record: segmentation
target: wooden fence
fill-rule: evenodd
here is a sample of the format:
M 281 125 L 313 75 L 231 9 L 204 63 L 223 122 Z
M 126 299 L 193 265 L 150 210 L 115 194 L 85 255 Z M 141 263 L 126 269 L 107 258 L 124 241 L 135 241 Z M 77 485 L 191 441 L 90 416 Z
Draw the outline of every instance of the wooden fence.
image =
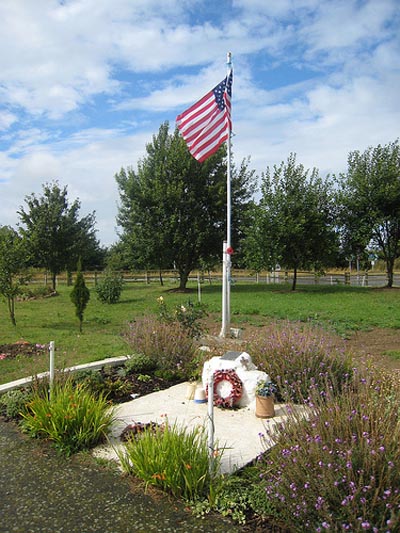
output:
M 297 272 L 297 285 L 347 285 L 365 287 L 384 287 L 387 283 L 387 277 L 385 273 L 379 272 L 364 272 L 334 271 L 318 275 L 313 272 Z M 289 271 L 261 272 L 257 273 L 247 270 L 232 269 L 231 280 L 232 284 L 241 282 L 252 283 L 277 284 L 292 283 L 294 273 Z M 142 282 L 147 283 L 160 283 L 160 278 L 169 283 L 179 283 L 179 276 L 176 270 L 166 270 L 162 271 L 121 271 L 120 273 L 126 283 Z M 218 271 L 192 271 L 188 282 L 213 283 L 222 283 L 222 273 Z M 86 283 L 95 285 L 105 276 L 103 271 L 85 271 L 84 275 Z M 36 272 L 32 278 L 32 282 L 47 285 L 51 283 L 51 276 L 45 272 Z M 57 284 L 68 284 L 68 276 L 65 272 L 57 276 Z M 394 273 L 394 286 L 400 286 L 400 273 Z M 71 276 L 74 280 L 75 273 Z

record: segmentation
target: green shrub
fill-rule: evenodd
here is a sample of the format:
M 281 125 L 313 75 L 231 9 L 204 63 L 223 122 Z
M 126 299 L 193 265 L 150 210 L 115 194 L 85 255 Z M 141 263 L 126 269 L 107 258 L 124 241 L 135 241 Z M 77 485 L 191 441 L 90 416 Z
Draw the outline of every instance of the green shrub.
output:
M 278 388 L 277 394 L 278 400 L 289 401 L 300 403 L 308 399 L 311 393 L 317 389 L 323 397 L 327 389 L 333 394 L 339 394 L 352 379 L 352 359 L 348 354 L 334 346 L 318 332 L 307 326 L 295 324 L 287 324 L 285 325 L 276 325 L 272 328 L 261 332 L 251 343 L 247 351 L 251 354 L 256 365 L 261 369 L 266 371 Z
M 194 338 L 199 338 L 203 332 L 204 329 L 200 321 L 204 318 L 207 314 L 203 305 L 201 304 L 194 304 L 190 301 L 185 304 L 177 304 L 172 312 L 169 310 L 164 299 L 161 295 L 157 300 L 159 305 L 159 314 L 160 320 L 168 324 L 175 322 L 177 322 L 182 325 L 184 329 L 186 329 L 190 336 Z
M 135 353 L 130 355 L 128 360 L 124 364 L 124 368 L 126 371 L 127 376 L 132 373 L 136 373 L 150 371 L 155 370 L 156 366 L 157 366 L 154 360 L 148 356 L 142 353 Z
M 203 428 L 198 427 L 188 430 L 179 427 L 175 424 L 171 426 L 167 423 L 163 426 L 159 426 L 149 431 L 145 431 L 134 437 L 129 438 L 124 445 L 124 451 L 120 452 L 119 457 L 124 471 L 139 477 L 145 481 L 146 485 L 153 485 L 173 494 L 174 496 L 190 502 L 206 498 L 213 499 L 220 484 L 219 468 L 221 455 L 214 459 L 214 471 L 210 472 L 207 436 Z
M 0 396 L 0 414 L 8 418 L 16 420 L 21 418 L 22 414 L 26 412 L 28 402 L 32 399 L 32 391 L 28 389 L 15 389 L 10 391 L 9 391 Z
M 20 298 L 24 300 L 32 299 L 43 298 L 50 296 L 53 296 L 57 294 L 51 286 L 41 286 L 35 287 L 27 285 L 21 287 L 21 291 Z
M 96 287 L 96 292 L 99 300 L 103 303 L 110 304 L 114 304 L 118 302 L 120 298 L 123 287 L 123 278 L 121 274 L 111 271 L 107 271 L 105 277 L 100 281 L 98 283 Z
M 260 472 L 266 487 L 265 502 L 269 512 L 273 507 L 273 514 L 282 519 L 290 531 L 321 531 L 327 529 L 334 531 L 400 531 L 400 425 L 399 416 L 400 388 L 393 381 L 389 382 L 374 370 L 362 375 L 357 371 L 353 384 L 336 397 L 330 396 L 328 390 L 326 403 L 315 403 L 309 411 L 307 418 L 296 409 L 292 410 L 286 423 L 276 426 L 273 431 L 267 431 L 266 437 L 273 446 L 259 463 Z
M 222 515 L 227 516 L 240 524 L 245 524 L 250 516 L 252 519 L 256 514 L 260 520 L 265 513 L 266 502 L 265 501 L 265 484 L 260 480 L 258 471 L 253 467 L 249 467 L 238 474 L 234 474 L 224 478 L 221 487 L 216 496 L 214 505 L 202 503 L 202 505 L 194 506 L 194 513 L 198 515 L 211 510 L 212 508 Z
M 133 350 L 143 353 L 153 361 L 157 368 L 187 375 L 190 370 L 191 363 L 196 351 L 196 347 L 195 342 L 188 332 L 180 323 L 176 322 L 169 323 L 161 322 L 153 316 L 139 318 L 134 322 L 130 323 L 128 329 L 125 333 L 125 338 L 128 344 Z
M 55 383 L 50 397 L 35 392 L 32 399 L 27 406 L 27 412 L 23 416 L 21 423 L 23 430 L 33 437 L 46 438 L 53 442 L 59 451 L 67 455 L 89 448 L 102 440 L 106 435 L 113 420 L 113 411 L 103 395 L 95 396 L 82 385 L 76 385 L 72 379 L 67 379 L 65 383 Z
M 79 331 L 82 332 L 82 328 L 83 322 L 84 312 L 90 299 L 90 292 L 85 283 L 85 280 L 82 272 L 81 271 L 81 264 L 79 259 L 77 273 L 74 285 L 70 295 L 71 300 L 75 306 L 75 313 L 79 321 Z

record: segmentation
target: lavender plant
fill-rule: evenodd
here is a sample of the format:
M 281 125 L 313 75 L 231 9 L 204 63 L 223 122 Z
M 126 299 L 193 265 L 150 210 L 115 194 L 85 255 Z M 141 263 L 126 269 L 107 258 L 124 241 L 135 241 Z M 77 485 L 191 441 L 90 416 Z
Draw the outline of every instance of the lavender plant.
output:
M 168 323 L 157 320 L 156 317 L 149 316 L 140 318 L 129 324 L 127 331 L 125 333 L 125 338 L 128 344 L 133 350 L 144 354 L 156 363 L 157 367 L 165 371 L 178 372 L 185 376 L 189 372 L 196 350 L 195 341 L 184 327 L 178 322 L 174 322 Z
M 287 423 L 267 432 L 264 438 L 274 445 L 259 461 L 261 477 L 266 484 L 266 505 L 269 511 L 283 519 L 291 531 L 349 531 L 394 532 L 400 529 L 400 449 L 398 445 L 400 434 L 399 410 L 400 390 L 393 380 L 371 370 L 364 373 L 356 372 L 352 385 L 345 388 L 340 396 L 333 396 L 327 391 L 328 401 L 322 403 L 318 401 L 319 394 L 313 393 L 317 403 L 310 400 L 307 417 L 297 408 L 290 410 Z
M 259 368 L 266 371 L 277 386 L 277 399 L 285 401 L 300 403 L 307 399 L 312 391 L 319 390 L 323 397 L 326 389 L 337 395 L 352 380 L 352 363 L 350 355 L 333 346 L 319 333 L 309 327 L 302 325 L 286 324 L 285 326 L 277 325 L 272 329 L 262 331 L 256 338 L 252 340 L 247 350 L 252 356 L 254 361 Z

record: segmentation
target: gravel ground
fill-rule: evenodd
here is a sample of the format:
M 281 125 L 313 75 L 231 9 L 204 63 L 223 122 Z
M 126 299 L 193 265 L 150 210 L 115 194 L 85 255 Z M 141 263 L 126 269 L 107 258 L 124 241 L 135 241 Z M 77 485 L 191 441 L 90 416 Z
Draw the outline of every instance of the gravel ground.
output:
M 66 460 L 57 456 L 55 452 L 44 445 L 22 435 L 14 424 L 5 422 L 0 419 L 0 533 L 109 533 L 194 532 L 231 533 L 240 532 L 241 528 L 218 516 L 209 516 L 203 520 L 194 518 L 191 514 L 185 511 L 182 505 L 162 497 L 155 498 L 136 491 L 132 491 L 128 480 L 112 470 L 102 468 L 89 459 L 75 457 Z

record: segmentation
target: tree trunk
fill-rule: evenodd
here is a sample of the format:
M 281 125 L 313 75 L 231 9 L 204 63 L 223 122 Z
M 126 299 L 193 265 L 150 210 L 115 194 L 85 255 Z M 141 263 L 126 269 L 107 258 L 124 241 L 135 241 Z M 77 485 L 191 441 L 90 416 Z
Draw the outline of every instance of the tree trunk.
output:
M 394 260 L 390 260 L 392 259 L 386 261 L 387 268 L 387 286 L 388 288 L 392 288 L 393 286 L 393 276 L 394 264 Z
M 185 271 L 179 270 L 180 281 L 179 290 L 185 291 L 186 290 L 186 286 L 187 284 L 190 271 Z
M 54 273 L 52 273 L 52 287 L 53 291 L 56 291 L 56 274 Z
M 14 326 L 16 326 L 15 311 L 15 301 L 14 297 L 8 297 L 7 299 L 9 311 L 10 318 L 13 325 Z
M 293 274 L 293 276 L 292 289 L 290 290 L 295 291 L 296 287 L 297 279 L 297 267 L 294 267 Z
M 161 267 L 159 270 L 159 277 L 160 285 L 163 286 L 164 286 L 162 272 Z

